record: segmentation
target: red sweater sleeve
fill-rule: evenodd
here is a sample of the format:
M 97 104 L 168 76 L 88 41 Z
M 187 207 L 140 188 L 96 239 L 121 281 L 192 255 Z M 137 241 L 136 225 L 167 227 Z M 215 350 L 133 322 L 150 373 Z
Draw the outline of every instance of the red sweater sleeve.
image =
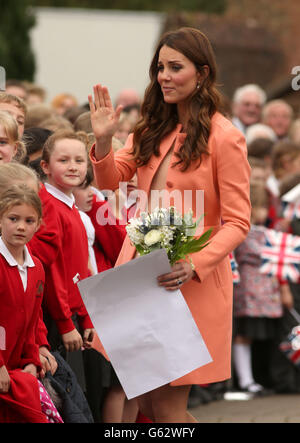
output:
M 47 339 L 48 331 L 43 320 L 43 311 L 44 310 L 40 309 L 38 325 L 37 332 L 37 343 L 39 346 L 40 347 L 44 346 L 50 349 L 50 346 Z
M 65 273 L 65 266 L 61 251 L 60 251 L 54 263 L 46 269 L 46 277 L 45 300 L 45 306 L 51 316 L 55 322 L 60 334 L 63 334 L 72 331 L 75 327 L 72 320 L 72 313 L 69 304 L 69 299 L 67 285 L 64 277 Z
M 119 254 L 126 235 L 125 225 L 121 225 L 118 219 L 112 214 L 106 201 L 97 201 L 96 195 L 94 197 L 92 209 L 87 214 L 91 220 L 95 229 L 95 245 L 99 250 L 103 252 L 104 257 L 114 266 Z
M 40 259 L 44 266 L 49 266 L 56 259 L 60 246 L 60 239 L 58 225 L 58 219 L 56 216 L 56 212 L 50 197 L 45 188 L 42 184 L 39 194 L 42 202 L 43 216 L 41 226 L 28 244 L 29 248 L 33 255 L 34 255 Z

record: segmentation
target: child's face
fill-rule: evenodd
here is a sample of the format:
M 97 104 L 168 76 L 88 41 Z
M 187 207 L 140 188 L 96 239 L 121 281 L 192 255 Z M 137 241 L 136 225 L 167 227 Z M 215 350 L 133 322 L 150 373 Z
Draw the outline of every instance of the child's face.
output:
M 0 164 L 7 163 L 9 163 L 17 152 L 17 146 L 9 141 L 9 139 L 3 126 L 0 123 Z
M 47 177 L 48 182 L 69 196 L 73 191 L 73 189 L 80 185 L 85 178 L 87 171 L 87 153 L 85 145 L 80 140 L 66 139 L 62 139 L 57 141 L 51 154 L 49 163 L 42 161 L 41 165 Z
M 291 170 L 292 168 L 292 173 L 299 173 L 300 171 L 300 155 L 299 155 L 293 160 Z
M 119 126 L 117 131 L 115 132 L 114 136 L 118 139 L 124 144 L 126 141 L 128 136 L 132 129 L 132 126 L 130 122 L 126 120 L 124 120 Z
M 22 138 L 24 132 L 25 122 L 25 115 L 23 109 L 20 108 L 16 105 L 12 103 L 8 103 L 0 102 L 0 110 L 6 111 L 12 115 L 15 119 L 17 123 L 18 127 L 18 131 L 20 139 Z
M 266 172 L 264 168 L 261 168 L 256 166 L 251 169 L 251 181 L 255 182 L 259 182 L 265 184 L 266 180 Z
M 92 208 L 94 192 L 91 186 L 87 186 L 86 188 L 79 187 L 73 190 L 73 192 L 75 199 L 76 204 L 81 211 L 85 212 L 89 212 Z
M 264 225 L 267 219 L 268 215 L 268 209 L 264 207 L 252 207 L 251 218 L 251 222 L 254 224 L 260 225 Z
M 39 227 L 40 223 L 37 212 L 34 207 L 26 204 L 12 206 L 0 217 L 0 223 L 2 234 L 2 239 L 10 251 L 15 251 L 23 248 L 25 244 L 29 242 Z

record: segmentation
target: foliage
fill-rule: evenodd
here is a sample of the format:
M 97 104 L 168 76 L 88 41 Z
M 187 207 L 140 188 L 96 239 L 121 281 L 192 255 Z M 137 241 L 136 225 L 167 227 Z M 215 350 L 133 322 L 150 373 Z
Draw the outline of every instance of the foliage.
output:
M 35 66 L 35 62 L 34 55 L 31 49 L 30 34 L 30 29 L 35 25 L 35 18 L 32 9 L 28 7 L 30 3 L 26 0 L 21 1 L 17 0 L 0 0 L 0 63 L 6 70 L 6 77 L 9 78 L 32 81 L 34 76 Z
M 130 10 L 145 11 L 179 11 L 177 10 L 186 11 L 203 11 L 211 13 L 224 13 L 226 5 L 226 0 L 159 0 L 161 1 L 153 0 L 31 0 L 32 6 L 65 7 L 89 8 L 108 9 Z

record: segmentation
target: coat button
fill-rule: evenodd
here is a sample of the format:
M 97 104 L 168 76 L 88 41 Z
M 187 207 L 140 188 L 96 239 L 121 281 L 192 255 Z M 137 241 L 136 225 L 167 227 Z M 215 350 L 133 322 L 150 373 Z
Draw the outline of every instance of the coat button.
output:
M 172 188 L 173 187 L 173 183 L 169 181 L 167 181 L 166 184 L 167 187 Z

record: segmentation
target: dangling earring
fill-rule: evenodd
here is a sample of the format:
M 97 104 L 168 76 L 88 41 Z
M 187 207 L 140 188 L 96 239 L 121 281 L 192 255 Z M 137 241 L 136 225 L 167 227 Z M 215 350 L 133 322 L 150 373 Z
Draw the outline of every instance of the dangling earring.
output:
M 200 85 L 201 87 L 200 82 L 198 82 L 196 88 L 199 89 L 200 89 Z

